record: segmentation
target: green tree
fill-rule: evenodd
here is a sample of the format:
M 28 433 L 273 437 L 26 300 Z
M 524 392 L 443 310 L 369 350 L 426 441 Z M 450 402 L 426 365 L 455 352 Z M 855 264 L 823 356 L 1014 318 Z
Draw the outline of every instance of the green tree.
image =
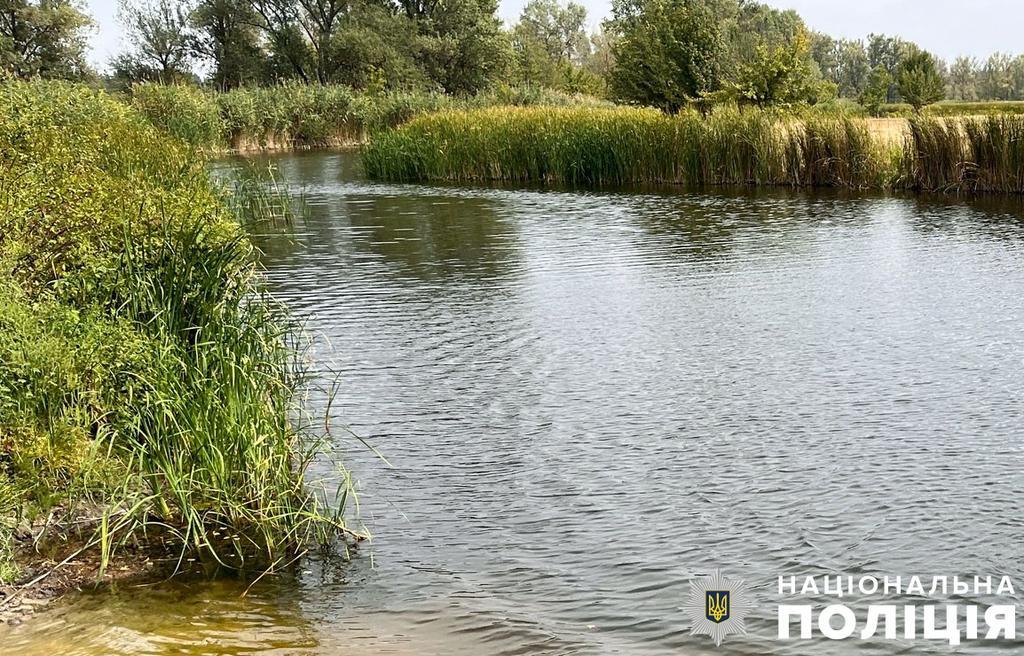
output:
M 955 100 L 968 101 L 977 100 L 978 96 L 977 80 L 978 74 L 978 62 L 973 58 L 962 56 L 956 58 L 950 69 L 949 75 L 950 97 Z
M 945 95 L 945 85 L 935 57 L 926 51 L 914 48 L 901 62 L 898 77 L 899 91 L 904 100 L 912 105 L 915 111 L 919 111 L 925 106 L 942 99 Z
M 91 75 L 85 56 L 87 31 L 94 23 L 76 4 L 68 0 L 1 0 L 0 5 L 0 73 L 24 78 L 37 76 L 49 78 L 79 79 Z
M 262 82 L 265 54 L 258 43 L 260 36 L 251 7 L 246 0 L 199 0 L 189 18 L 195 32 L 193 47 L 198 58 L 209 62 L 212 66 L 211 81 L 218 90 L 224 91 L 244 85 Z
M 797 33 L 791 42 L 774 46 L 762 45 L 758 47 L 751 62 L 741 66 L 737 78 L 731 85 L 735 94 L 740 101 L 762 106 L 791 106 L 804 103 L 812 104 L 835 96 L 835 83 L 821 81 L 820 75 L 810 56 L 810 38 L 805 30 Z
M 507 71 L 512 55 L 511 44 L 496 15 L 498 0 L 403 0 L 407 13 L 416 23 L 420 36 L 416 49 L 416 58 L 426 75 L 442 90 L 451 94 L 462 95 L 473 94 L 497 82 Z
M 590 40 L 585 30 L 586 10 L 583 6 L 572 2 L 564 5 L 555 0 L 529 0 L 511 34 L 516 67 L 514 75 L 517 82 L 562 89 L 591 86 L 595 81 L 592 72 L 579 70 L 590 54 Z
M 913 45 L 897 37 L 890 37 L 880 34 L 869 34 L 867 45 L 868 64 L 873 69 L 882 66 L 887 72 L 892 80 L 887 93 L 886 102 L 896 102 L 900 99 L 897 82 L 900 66 L 904 58 L 913 47 Z
M 136 2 L 124 2 L 119 13 L 131 48 L 113 61 L 116 74 L 131 81 L 152 80 L 168 83 L 189 78 L 191 74 L 190 62 L 193 57 L 192 36 L 189 31 L 188 8 L 171 0 L 140 0 Z
M 539 44 L 550 58 L 555 61 L 566 60 L 578 63 L 590 52 L 589 40 L 585 28 L 587 13 L 584 6 L 574 2 L 562 4 L 557 0 L 530 0 L 523 9 L 516 31 Z
M 615 65 L 609 83 L 613 95 L 621 101 L 655 106 L 667 112 L 676 112 L 688 102 L 718 88 L 719 83 L 720 57 L 724 51 L 721 26 L 707 4 L 698 0 L 614 0 L 613 19 L 606 24 L 606 30 L 615 37 L 612 48 Z
M 1013 83 L 1011 71 L 1012 57 L 1007 54 L 998 52 L 991 55 L 986 61 L 980 74 L 981 97 L 986 100 L 1008 100 L 1012 98 L 1013 92 Z
M 893 82 L 892 76 L 883 65 L 878 65 L 872 70 L 867 79 L 865 87 L 859 97 L 859 102 L 874 116 L 880 115 L 882 105 L 888 101 L 890 87 Z

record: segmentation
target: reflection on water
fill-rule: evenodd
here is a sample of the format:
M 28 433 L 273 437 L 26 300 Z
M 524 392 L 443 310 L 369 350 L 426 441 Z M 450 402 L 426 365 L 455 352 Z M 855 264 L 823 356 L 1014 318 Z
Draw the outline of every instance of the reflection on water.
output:
M 327 577 L 313 563 L 294 581 L 258 587 L 244 599 L 228 584 L 123 592 L 107 603 L 89 596 L 12 633 L 18 648 L 96 654 L 134 649 L 147 653 L 471 654 L 697 654 L 950 653 L 937 641 L 777 643 L 774 612 L 777 575 L 1003 575 L 1024 579 L 1017 517 L 1024 480 L 1020 434 L 1024 380 L 1024 230 L 1018 205 L 989 206 L 920 199 L 787 193 L 602 193 L 385 185 L 361 181 L 350 155 L 313 153 L 277 157 L 282 176 L 306 191 L 310 218 L 287 234 L 259 235 L 273 289 L 322 336 L 314 355 L 343 375 L 335 413 L 389 458 L 391 470 L 356 443 L 337 444 L 361 481 L 363 518 L 377 537 L 340 573 Z M 755 601 L 746 638 L 729 637 L 718 650 L 705 638 L 691 638 L 683 609 L 690 579 L 718 567 L 748 583 Z M 992 654 L 991 643 L 959 651 Z M 870 603 L 905 603 L 879 594 Z

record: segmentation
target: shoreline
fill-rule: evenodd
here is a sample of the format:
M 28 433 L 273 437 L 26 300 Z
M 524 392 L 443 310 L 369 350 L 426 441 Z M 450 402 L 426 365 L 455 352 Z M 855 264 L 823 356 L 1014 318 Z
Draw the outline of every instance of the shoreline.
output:
M 16 626 L 32 619 L 38 612 L 76 592 L 107 587 L 121 582 L 154 583 L 173 575 L 172 566 L 178 559 L 160 544 L 130 544 L 115 552 L 104 567 L 93 541 L 87 538 L 98 523 L 68 529 L 67 524 L 53 524 L 48 520 L 14 533 L 14 561 L 20 570 L 18 578 L 9 583 L 0 583 L 0 625 Z

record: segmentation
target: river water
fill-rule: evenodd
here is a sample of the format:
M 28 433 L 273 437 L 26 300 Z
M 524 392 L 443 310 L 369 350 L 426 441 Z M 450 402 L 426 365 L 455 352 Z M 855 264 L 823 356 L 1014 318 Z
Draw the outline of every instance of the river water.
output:
M 776 641 L 777 603 L 833 604 L 825 594 L 786 602 L 777 593 L 778 576 L 1010 576 L 1024 585 L 1022 407 L 1024 388 L 1024 226 L 1019 201 L 996 204 L 826 193 L 647 190 L 587 192 L 378 184 L 360 179 L 356 155 L 311 153 L 274 157 L 281 178 L 304 193 L 310 215 L 291 228 L 258 235 L 274 293 L 309 323 L 315 369 L 341 383 L 331 413 L 380 452 L 381 458 L 336 428 L 337 451 L 360 481 L 360 520 L 375 536 L 347 564 L 307 562 L 295 578 L 260 583 L 244 598 L 237 582 L 182 583 L 77 597 L 0 636 L 12 654 L 844 654 L 1017 653 L 1019 642 L 985 642 L 953 648 L 934 640 Z M 717 568 L 749 585 L 748 635 L 730 635 L 718 649 L 706 636 L 690 636 L 686 603 L 691 580 Z M 866 603 L 932 603 L 882 594 L 848 598 L 862 619 Z M 999 600 L 983 595 L 949 601 L 987 605 Z

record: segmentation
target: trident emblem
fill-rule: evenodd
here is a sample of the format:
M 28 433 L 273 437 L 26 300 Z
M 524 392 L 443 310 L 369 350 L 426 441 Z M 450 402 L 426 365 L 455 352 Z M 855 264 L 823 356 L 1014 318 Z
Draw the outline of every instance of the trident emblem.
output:
M 709 590 L 705 592 L 706 604 L 706 618 L 711 621 L 717 624 L 729 619 L 730 615 L 730 591 Z

